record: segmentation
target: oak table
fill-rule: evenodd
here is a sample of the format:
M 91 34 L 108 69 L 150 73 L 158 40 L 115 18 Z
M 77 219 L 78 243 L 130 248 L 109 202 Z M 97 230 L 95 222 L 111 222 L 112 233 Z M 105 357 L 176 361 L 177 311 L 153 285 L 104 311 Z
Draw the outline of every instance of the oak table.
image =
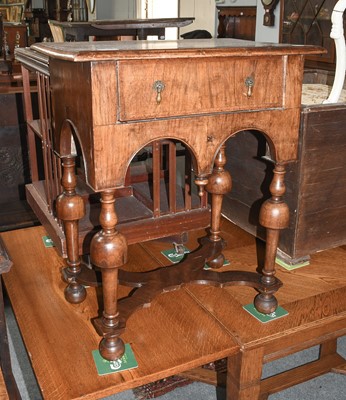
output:
M 158 296 L 149 308 L 143 309 L 133 314 L 129 320 L 123 337 L 126 342 L 130 343 L 138 364 L 138 368 L 99 377 L 91 353 L 98 348 L 98 336 L 89 322 L 99 315 L 102 302 L 102 295 L 99 288 L 90 287 L 85 302 L 78 304 L 71 304 L 65 301 L 63 294 L 64 283 L 59 275 L 65 263 L 54 247 L 45 247 L 42 237 L 47 234 L 43 227 L 35 227 L 2 233 L 1 235 L 13 260 L 13 268 L 6 276 L 5 283 L 22 336 L 43 398 L 51 400 L 92 399 L 100 398 L 161 379 L 233 354 L 240 348 L 228 333 L 224 331 L 217 321 L 196 302 L 184 289 Z M 147 251 L 139 244 L 130 245 L 128 268 L 138 272 L 157 268 L 163 266 Z M 129 294 L 130 289 L 121 286 L 118 295 L 123 298 Z
M 45 102 L 51 105 L 54 151 L 63 161 L 62 192 L 54 204 L 58 218 L 64 223 L 67 251 L 67 267 L 63 273 L 68 284 L 65 292 L 66 299 L 72 303 L 82 303 L 87 295 L 84 285 L 98 285 L 97 271 L 82 265 L 79 257 L 78 222 L 85 214 L 83 200 L 76 191 L 75 162 L 75 148 L 80 147 L 83 158 L 86 182 L 93 191 L 101 193 L 100 231 L 92 239 L 90 247 L 90 261 L 102 274 L 103 298 L 103 316 L 93 321 L 97 331 L 103 338 L 100 343 L 100 351 L 103 357 L 110 360 L 117 360 L 124 353 L 124 344 L 120 336 L 124 332 L 126 321 L 135 310 L 146 306 L 161 292 L 178 288 L 190 282 L 220 286 L 231 285 L 248 285 L 260 291 L 254 301 L 257 309 L 265 314 L 276 310 L 277 301 L 274 295 L 282 283 L 275 276 L 275 257 L 280 230 L 288 226 L 288 207 L 283 201 L 285 164 L 296 159 L 297 154 L 301 88 L 305 55 L 322 53 L 322 48 L 265 44 L 237 40 L 211 39 L 210 40 L 166 41 L 43 43 L 33 45 L 30 50 L 18 50 L 15 57 L 26 67 L 36 67 L 39 73 L 41 60 L 48 57 L 50 82 L 43 94 Z M 201 196 L 207 191 L 211 197 L 211 228 L 198 250 L 186 258 L 182 265 L 151 272 L 145 275 L 118 269 L 127 263 L 127 237 L 117 230 L 118 218 L 114 208 L 115 190 L 125 186 L 126 172 L 131 160 L 138 151 L 152 142 L 170 139 L 181 141 L 192 156 L 195 181 Z M 225 141 L 241 130 L 258 130 L 266 136 L 275 165 L 274 176 L 270 189 L 272 197 L 262 205 L 260 222 L 267 230 L 266 258 L 262 273 L 237 271 L 226 273 L 203 270 L 205 263 L 216 269 L 223 265 L 224 259 L 222 252 L 225 244 L 220 235 L 220 219 L 223 194 L 231 190 L 231 177 L 225 169 Z M 118 281 L 137 289 L 133 295 L 117 304 Z
M 345 274 L 346 250 L 345 246 L 313 255 L 311 266 L 291 271 L 278 267 L 278 276 L 286 283 L 278 293 L 280 304 L 290 312 L 287 316 L 262 324 L 241 307 L 252 301 L 252 289 L 239 287 L 219 288 L 190 284 L 181 290 L 157 296 L 149 308 L 134 313 L 129 320 L 124 339 L 131 344 L 139 364 L 139 368 L 110 376 L 98 377 L 90 352 L 97 348 L 97 336 L 89 322 L 100 313 L 101 289 L 88 288 L 88 297 L 84 303 L 75 305 L 66 302 L 62 294 L 63 283 L 58 277 L 64 262 L 54 248 L 44 248 L 42 237 L 47 232 L 41 227 L 1 233 L 14 263 L 12 270 L 4 276 L 5 284 L 43 396 L 48 399 L 99 398 L 176 374 L 215 384 L 227 381 L 227 376 L 216 376 L 209 370 L 198 366 L 224 357 L 228 358 L 228 374 L 227 399 L 265 399 L 267 395 L 332 370 L 346 375 L 346 362 L 336 351 L 336 338 L 346 334 Z M 220 222 L 222 233 L 229 244 L 224 253 L 231 263 L 222 270 L 251 270 L 263 262 L 263 247 L 257 243 L 255 238 L 224 219 Z M 320 359 L 266 380 L 260 380 L 263 364 L 318 344 L 322 350 Z M 164 266 L 166 262 L 161 252 L 168 245 L 158 240 L 130 246 L 128 268 L 138 272 Z M 198 240 L 205 233 L 201 230 L 189 236 L 188 248 L 192 251 L 199 246 Z M 129 288 L 120 285 L 119 297 L 128 296 Z M 84 367 L 78 369 L 71 359 Z
M 312 255 L 310 266 L 288 271 L 278 266 L 277 276 L 285 283 L 277 294 L 279 303 L 289 314 L 285 316 L 262 324 L 242 308 L 252 302 L 252 292 L 247 288 L 231 287 L 221 290 L 209 287 L 189 286 L 188 291 L 207 310 L 212 314 L 240 346 L 240 351 L 229 357 L 227 361 L 227 374 L 216 377 L 215 373 L 201 369 L 186 371 L 183 375 L 189 378 L 215 384 L 227 383 L 227 399 L 232 400 L 258 399 L 265 400 L 270 395 L 328 372 L 335 372 L 343 374 L 346 383 L 346 361 L 337 351 L 337 338 L 346 335 L 346 279 L 345 275 L 346 255 L 346 245 Z M 231 261 L 231 265 L 222 270 L 237 269 L 252 270 L 263 263 L 264 248 L 263 243 L 249 238 L 247 234 L 230 222 L 223 219 L 221 228 L 224 237 L 231 245 L 225 251 L 225 256 Z M 284 357 L 317 345 L 319 346 L 319 356 L 311 361 L 282 372 L 278 371 L 274 375 L 261 380 L 264 365 Z

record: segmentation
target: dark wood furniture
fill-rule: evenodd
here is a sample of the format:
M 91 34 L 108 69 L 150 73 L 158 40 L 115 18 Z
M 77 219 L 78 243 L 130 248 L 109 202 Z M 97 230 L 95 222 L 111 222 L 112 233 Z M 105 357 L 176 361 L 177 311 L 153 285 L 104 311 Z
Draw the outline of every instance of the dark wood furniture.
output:
M 178 28 L 186 26 L 192 23 L 194 19 L 185 17 L 183 18 L 168 18 L 146 19 L 124 20 L 97 20 L 85 22 L 75 22 L 49 21 L 51 28 L 53 27 L 61 30 L 64 40 L 65 41 L 87 41 L 91 35 L 97 38 L 107 37 L 132 36 L 141 40 L 145 40 L 150 35 L 158 36 L 160 40 L 165 40 L 165 29 L 171 27 L 176 27 Z
M 219 288 L 189 284 L 180 290 L 159 295 L 151 306 L 131 315 L 123 339 L 131 345 L 139 365 L 136 369 L 107 376 L 98 377 L 90 351 L 97 348 L 98 338 L 89 321 L 99 314 L 100 288 L 88 288 L 88 295 L 84 303 L 77 305 L 67 304 L 61 294 L 64 284 L 58 277 L 64 262 L 53 248 L 45 248 L 41 237 L 47 233 L 41 226 L 1 234 L 14 263 L 12 270 L 3 277 L 36 377 L 44 398 L 51 400 L 99 398 L 176 374 L 180 374 L 210 383 L 227 382 L 227 400 L 264 399 L 270 394 L 332 370 L 345 374 L 346 361 L 335 352 L 336 338 L 346 334 L 346 281 L 344 272 L 346 250 L 342 247 L 315 254 L 309 267 L 289 272 L 278 267 L 278 277 L 286 283 L 278 293 L 280 304 L 289 311 L 289 315 L 264 325 L 257 321 L 241 307 L 252 301 L 252 290 L 244 287 Z M 235 269 L 250 271 L 263 262 L 263 247 L 256 244 L 255 238 L 224 219 L 220 222 L 222 234 L 229 244 L 224 254 L 232 263 L 223 271 Z M 262 365 L 315 345 L 322 345 L 321 361 L 317 361 L 269 379 L 260 381 Z M 162 267 L 166 262 L 160 251 L 168 246 L 158 240 L 129 246 L 129 262 L 126 267 L 129 271 L 143 271 Z M 228 379 L 223 375 L 216 376 L 206 369 L 195 369 L 201 365 L 223 358 L 228 357 Z M 192 251 L 199 246 L 198 239 L 204 235 L 203 230 L 190 234 L 187 245 Z M 118 293 L 119 298 L 127 297 L 131 289 L 120 285 Z M 78 361 L 84 368 L 76 368 L 71 359 Z M 168 324 L 171 334 L 167 335 Z
M 319 55 L 308 56 L 306 59 L 306 66 L 311 67 L 333 70 L 335 69 L 335 49 L 334 40 L 330 37 L 331 25 L 331 15 L 337 0 L 325 0 L 316 2 L 312 0 L 283 0 L 281 4 L 280 42 L 285 43 L 306 44 L 310 44 L 322 46 L 327 49 L 327 53 Z M 344 22 L 344 30 L 346 26 Z
M 344 223 L 346 216 L 345 194 L 346 166 L 346 151 L 344 143 L 345 104 L 318 104 L 302 106 L 301 113 L 298 155 L 297 161 L 289 165 L 286 179 L 287 189 L 284 197 L 290 209 L 290 226 L 280 234 L 278 257 L 288 264 L 293 265 L 308 261 L 311 254 L 329 248 L 339 246 L 346 243 L 346 227 Z M 265 238 L 265 233 L 259 223 L 259 212 L 261 205 L 270 195 L 269 188 L 273 167 L 265 140 L 259 133 L 253 132 L 249 134 L 242 133 L 235 139 L 238 153 L 232 151 L 231 145 L 227 146 L 227 167 L 234 178 L 232 191 L 224 196 L 223 214 L 244 229 L 258 237 Z M 244 184 L 245 177 L 251 175 L 251 180 Z
M 274 294 L 282 284 L 275 276 L 275 257 L 280 230 L 288 225 L 288 207 L 283 201 L 285 164 L 297 158 L 300 101 L 299 89 L 302 82 L 304 55 L 319 53 L 323 49 L 314 47 L 271 45 L 218 39 L 202 41 L 198 40 L 169 42 L 114 42 L 44 43 L 35 45 L 29 50 L 19 50 L 16 57 L 23 63 L 23 77 L 28 69 L 35 69 L 47 75 L 47 56 L 49 60 L 49 80 L 42 76 L 39 86 L 46 88 L 41 94 L 42 105 L 47 102 L 52 105 L 51 112 L 41 122 L 41 133 L 54 145 L 53 166 L 49 173 L 57 175 L 60 163 L 54 154 L 58 154 L 63 163 L 62 194 L 58 196 L 55 204 L 58 218 L 63 222 L 66 239 L 67 266 L 64 279 L 69 283 L 64 293 L 69 302 L 78 303 L 85 299 L 86 291 L 83 284 L 98 284 L 95 271 L 81 265 L 79 254 L 78 222 L 85 215 L 83 198 L 76 192 L 75 155 L 74 147 L 81 147 L 86 181 L 92 190 L 101 193 L 100 232 L 93 236 L 90 245 L 91 263 L 101 269 L 104 301 L 103 316 L 94 321 L 98 333 L 103 336 L 100 346 L 102 357 L 115 360 L 123 354 L 124 344 L 120 336 L 124 330 L 126 321 L 135 310 L 149 304 L 159 292 L 174 289 L 192 281 L 202 284 L 223 285 L 250 285 L 260 292 L 254 300 L 258 311 L 269 313 L 276 309 L 277 301 Z M 125 188 L 128 167 L 136 152 L 150 143 L 169 139 L 180 140 L 190 152 L 193 159 L 195 180 L 201 195 L 206 191 L 210 193 L 212 206 L 210 233 L 203 239 L 201 248 L 186 258 L 182 265 L 142 275 L 117 270 L 127 262 L 127 238 L 131 237 L 131 228 L 122 234 L 117 229 L 118 218 L 114 207 L 116 189 Z M 219 234 L 220 216 L 223 195 L 231 189 L 231 177 L 225 170 L 224 142 L 238 132 L 250 127 L 266 133 L 276 164 L 270 189 L 272 197 L 262 205 L 260 222 L 267 230 L 266 258 L 262 274 L 237 272 L 225 274 L 203 270 L 206 261 L 213 268 L 222 267 L 224 259 L 222 252 L 224 243 Z M 138 289 L 133 296 L 117 304 L 118 280 Z M 163 236 L 165 220 L 156 219 L 159 235 Z M 36 205 L 36 209 L 47 207 L 45 203 Z M 46 179 L 46 186 L 53 181 Z M 45 125 L 51 119 L 52 125 Z M 175 225 L 181 231 L 182 225 Z
M 87 1 L 83 0 L 45 0 L 42 4 L 42 8 L 33 8 L 30 1 L 26 5 L 24 14 L 25 16 L 25 21 L 28 27 L 28 33 L 29 35 L 28 40 L 30 45 L 36 42 L 41 42 L 48 39 L 49 40 L 53 37 L 48 23 L 49 20 L 64 21 L 88 21 L 88 16 Z
M 0 186 L 7 188 L 0 193 L 0 230 L 6 230 L 26 226 L 36 219 L 30 208 L 25 201 L 25 184 L 30 182 L 28 156 L 26 141 L 26 124 L 23 113 L 23 91 L 20 64 L 14 60 L 14 48 L 19 47 L 25 47 L 27 43 L 26 25 L 3 22 L 1 13 L 0 16 L 0 141 L 1 145 L 0 152 Z M 35 89 L 32 85 L 30 91 Z
M 21 398 L 12 370 L 8 339 L 4 306 L 4 302 L 2 280 L 2 274 L 9 272 L 13 264 L 7 252 L 8 251 L 7 250 L 0 236 L 0 369 L 1 367 L 0 376 L 0 395 L 3 400 L 20 400 Z
M 23 23 L 16 23 L 16 24 L 8 22 L 4 22 L 3 26 L 6 37 L 6 41 L 8 45 L 8 53 L 5 58 L 11 62 L 11 73 L 20 73 L 20 65 L 17 64 L 14 59 L 14 49 L 17 47 L 27 47 L 27 26 Z
M 266 26 L 274 26 L 275 24 L 275 18 L 274 11 L 276 7 L 279 2 L 279 0 L 261 0 L 262 5 L 264 9 L 263 25 Z
M 150 143 L 138 155 L 134 155 L 127 169 L 124 187 L 116 190 L 117 203 L 116 210 L 119 215 L 118 228 L 121 232 L 126 234 L 128 243 L 132 243 L 166 237 L 170 240 L 176 240 L 178 245 L 182 244 L 187 231 L 201 227 L 208 227 L 210 220 L 210 211 L 205 193 L 199 198 L 193 187 L 193 175 L 191 169 L 191 159 L 183 144 L 173 140 L 163 140 Z M 67 254 L 66 240 L 61 221 L 58 217 L 55 204 L 56 198 L 63 190 L 61 185 L 62 173 L 61 159 L 55 153 L 53 142 L 53 130 L 48 58 L 41 54 L 37 59 L 31 60 L 28 68 L 23 68 L 25 95 L 25 111 L 28 133 L 29 159 L 32 183 L 26 186 L 26 197 L 41 222 L 46 228 L 52 240 L 64 258 Z M 100 197 L 89 189 L 85 183 L 85 172 L 82 152 L 78 148 L 77 189 L 78 194 L 82 196 L 86 207 L 86 214 L 79 224 L 79 254 L 89 254 L 91 237 L 100 229 L 99 215 L 100 211 Z M 32 97 L 28 96 L 30 71 L 34 71 L 38 76 L 39 98 L 39 116 L 34 111 Z
M 255 40 L 256 24 L 256 17 L 257 7 L 233 7 L 217 6 L 218 14 L 218 38 L 232 38 L 248 40 Z
M 0 84 L 0 140 L 1 144 L 0 155 L 0 185 L 5 188 L 0 194 L 0 230 L 14 229 L 31 225 L 38 221 L 31 208 L 26 202 L 25 197 L 25 184 L 30 183 L 30 176 L 28 154 L 28 149 L 26 139 L 26 124 L 23 112 L 23 86 L 12 86 L 7 82 L 2 87 Z M 33 102 L 35 105 L 35 87 L 31 86 Z
M 20 65 L 15 61 L 14 56 L 14 49 L 18 47 L 23 47 L 27 46 L 27 28 L 25 24 L 19 23 L 3 22 L 3 16 L 0 11 L 0 87 L 4 84 L 9 84 L 15 80 L 14 76 L 20 74 Z
M 88 21 L 88 16 L 87 1 L 74 1 L 70 2 L 67 0 L 47 0 L 45 5 L 46 9 L 45 10 L 48 18 L 53 19 L 59 21 Z

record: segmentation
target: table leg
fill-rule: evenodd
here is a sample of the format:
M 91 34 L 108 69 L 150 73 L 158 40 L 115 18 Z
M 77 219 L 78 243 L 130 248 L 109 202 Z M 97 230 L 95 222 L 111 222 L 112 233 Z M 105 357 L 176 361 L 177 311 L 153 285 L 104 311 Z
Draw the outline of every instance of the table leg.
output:
M 79 232 L 78 225 L 79 221 L 85 214 L 85 208 L 83 200 L 76 192 L 75 158 L 71 156 L 63 159 L 63 174 L 62 179 L 63 193 L 56 199 L 56 207 L 57 217 L 63 221 L 64 229 L 66 240 L 67 263 L 68 267 L 64 269 L 64 279 L 69 283 L 65 290 L 65 299 L 71 303 L 81 303 L 86 298 L 86 291 L 84 286 L 77 282 L 77 278 L 81 270 L 81 263 L 79 253 Z
M 256 348 L 258 349 L 241 351 L 229 357 L 227 363 L 227 393 L 226 400 L 255 400 L 260 398 L 261 380 L 263 361 L 263 348 Z
M 122 357 L 124 353 L 124 344 L 120 336 L 124 329 L 124 324 L 119 317 L 117 306 L 118 272 L 118 268 L 127 262 L 127 243 L 125 237 L 116 230 L 117 218 L 115 210 L 115 190 L 107 190 L 101 193 L 101 210 L 100 217 L 101 231 L 94 235 L 91 243 L 90 252 L 90 257 L 93 264 L 101 269 L 102 278 L 104 309 L 102 318 L 95 321 L 96 328 L 99 334 L 104 336 L 99 345 L 100 354 L 104 358 L 110 360 L 116 360 Z
M 262 272 L 263 274 L 261 280 L 264 286 L 264 290 L 260 290 L 260 294 L 257 295 L 254 303 L 257 310 L 268 315 L 276 310 L 278 304 L 274 294 L 278 289 L 274 287 L 276 282 L 275 273 L 275 262 L 280 230 L 288 227 L 289 217 L 289 210 L 287 205 L 282 198 L 285 192 L 285 186 L 284 181 L 285 169 L 284 165 L 277 164 L 274 169 L 274 174 L 273 179 L 270 185 L 270 190 L 272 197 L 263 203 L 260 212 L 259 220 L 260 224 L 266 228 L 266 250 L 264 267 Z
M 216 158 L 212 175 L 209 178 L 205 189 L 211 194 L 211 225 L 209 238 L 211 241 L 216 242 L 221 240 L 220 233 L 221 207 L 222 208 L 223 195 L 231 190 L 232 182 L 229 172 L 224 169 L 226 162 L 225 149 L 225 145 L 222 145 Z M 221 268 L 225 260 L 223 254 L 221 254 L 215 259 L 208 262 L 208 265 L 213 268 Z

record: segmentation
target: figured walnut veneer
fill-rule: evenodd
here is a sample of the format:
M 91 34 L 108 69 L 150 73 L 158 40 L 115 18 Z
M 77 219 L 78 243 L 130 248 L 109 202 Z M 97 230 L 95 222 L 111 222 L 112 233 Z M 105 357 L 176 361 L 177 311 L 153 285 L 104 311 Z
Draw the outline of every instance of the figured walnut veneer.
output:
M 83 204 L 78 197 L 74 173 L 72 137 L 79 143 L 83 156 L 86 182 L 94 191 L 101 192 L 100 232 L 92 238 L 90 249 L 91 262 L 102 271 L 104 312 L 101 318 L 95 321 L 97 330 L 103 337 L 100 346 L 101 355 L 109 359 L 117 359 L 123 352 L 124 347 L 120 336 L 124 330 L 126 319 L 136 308 L 145 306 L 156 293 L 181 286 L 191 281 L 201 284 L 226 285 L 246 285 L 254 287 L 260 292 L 254 302 L 259 311 L 269 313 L 276 309 L 277 301 L 274 295 L 282 283 L 275 277 L 275 257 L 280 230 L 288 225 L 288 209 L 282 198 L 285 191 L 285 164 L 295 159 L 297 155 L 300 102 L 304 55 L 321 53 L 322 49 L 314 47 L 272 45 L 219 39 L 209 40 L 153 42 L 47 43 L 33 45 L 31 50 L 17 51 L 17 58 L 28 68 L 39 69 L 41 58 L 48 58 L 50 100 L 52 105 L 53 147 L 63 162 L 62 192 L 57 199 L 57 212 L 64 225 L 67 244 L 67 266 L 64 277 L 68 284 L 64 295 L 72 303 L 84 301 L 85 293 L 81 284 L 87 274 L 90 284 L 97 284 L 96 278 L 89 278 L 90 270 L 81 268 L 78 253 L 78 220 L 84 215 Z M 192 156 L 196 183 L 202 196 L 205 190 L 211 195 L 211 228 L 200 249 L 184 261 L 184 273 L 180 276 L 173 267 L 152 274 L 144 281 L 136 274 L 126 273 L 126 282 L 137 289 L 134 295 L 117 306 L 118 277 L 122 281 L 124 272 L 117 270 L 127 262 L 127 234 L 117 230 L 118 218 L 114 205 L 117 200 L 115 190 L 125 187 L 127 170 L 133 157 L 141 148 L 168 139 L 181 141 Z M 240 131 L 249 129 L 261 131 L 269 142 L 276 164 L 270 191 L 272 196 L 262 207 L 260 222 L 267 230 L 267 246 L 264 267 L 261 276 L 254 271 L 246 274 L 220 274 L 214 271 L 208 275 L 202 270 L 206 261 L 214 268 L 221 267 L 224 259 L 222 252 L 224 244 L 220 234 L 220 215 L 223 195 L 232 188 L 232 179 L 225 169 L 225 141 Z

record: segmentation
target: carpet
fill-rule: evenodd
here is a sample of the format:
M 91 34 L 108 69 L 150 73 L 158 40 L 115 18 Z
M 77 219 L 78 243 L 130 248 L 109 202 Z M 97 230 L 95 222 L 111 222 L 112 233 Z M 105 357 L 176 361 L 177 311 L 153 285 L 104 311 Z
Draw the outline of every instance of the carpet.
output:
M 137 388 L 133 389 L 134 397 L 135 395 L 136 400 L 143 400 L 152 399 L 163 395 L 176 389 L 177 388 L 185 386 L 190 384 L 194 382 L 186 378 L 175 375 L 171 377 L 167 378 L 148 384 L 141 386 Z
M 175 375 L 168 378 L 163 379 L 152 383 L 141 386 L 132 390 L 136 399 L 137 400 L 143 400 L 152 399 L 161 396 L 174 390 L 180 387 L 183 387 L 193 383 L 194 381 L 184 377 Z M 226 371 L 227 365 L 227 359 L 222 359 L 202 366 L 202 368 L 215 371 L 219 373 Z

